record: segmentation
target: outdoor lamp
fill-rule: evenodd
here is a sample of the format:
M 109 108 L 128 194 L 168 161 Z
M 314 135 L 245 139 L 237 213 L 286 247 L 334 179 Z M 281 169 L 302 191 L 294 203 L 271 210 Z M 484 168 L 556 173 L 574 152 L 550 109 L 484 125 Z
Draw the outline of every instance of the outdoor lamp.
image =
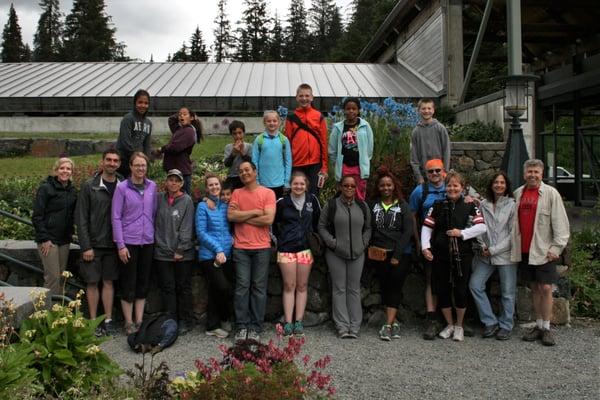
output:
M 535 81 L 538 77 L 534 75 L 510 75 L 505 78 L 504 99 L 503 105 L 505 110 L 513 120 L 513 124 L 516 117 L 518 119 L 528 112 L 528 101 L 527 97 L 529 85 L 529 82 Z

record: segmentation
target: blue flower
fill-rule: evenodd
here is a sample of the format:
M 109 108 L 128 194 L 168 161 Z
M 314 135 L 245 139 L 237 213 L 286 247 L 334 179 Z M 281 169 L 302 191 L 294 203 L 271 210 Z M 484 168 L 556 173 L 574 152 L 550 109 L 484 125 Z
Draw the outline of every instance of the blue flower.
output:
M 282 105 L 279 105 L 277 109 L 277 111 L 281 117 L 283 119 L 285 119 L 287 117 L 288 113 L 288 108 Z

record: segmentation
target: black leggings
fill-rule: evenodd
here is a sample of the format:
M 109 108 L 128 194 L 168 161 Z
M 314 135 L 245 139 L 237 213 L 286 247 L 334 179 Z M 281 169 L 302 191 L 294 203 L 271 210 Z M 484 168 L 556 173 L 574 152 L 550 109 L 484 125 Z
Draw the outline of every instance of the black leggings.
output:
M 153 259 L 153 244 L 143 245 L 132 245 L 126 244 L 130 257 L 129 261 L 126 264 L 120 263 L 119 284 L 122 300 L 130 303 L 137 299 L 145 299 L 148 293 Z
M 382 296 L 382 304 L 387 307 L 392 308 L 398 308 L 402 299 L 402 289 L 406 278 L 410 270 L 411 260 L 411 254 L 403 254 L 399 261 L 399 265 L 393 265 L 390 263 L 392 252 L 388 252 L 385 261 L 378 261 L 370 260 L 370 262 L 376 270 L 377 275 L 380 281 L 381 292 Z
M 472 254 L 461 254 L 461 265 L 460 270 L 463 275 L 459 275 L 456 267 L 452 267 L 449 260 L 441 259 L 434 254 L 432 273 L 432 285 L 434 285 L 434 292 L 438 297 L 438 304 L 440 308 L 448 308 L 452 307 L 452 296 L 454 296 L 454 306 L 457 308 L 466 308 L 468 303 L 469 287 L 468 287 L 472 261 Z
M 228 258 L 227 262 L 219 267 L 214 266 L 214 260 L 209 260 L 199 261 L 206 274 L 208 281 L 208 296 L 207 315 L 206 330 L 213 330 L 220 327 L 220 322 L 228 320 L 233 314 L 233 303 L 234 273 L 233 262 Z
M 170 261 L 154 260 L 155 266 L 160 288 L 163 296 L 163 308 L 179 321 L 193 322 L 192 309 L 192 291 L 191 287 L 192 267 L 193 261 L 182 261 L 178 262 Z

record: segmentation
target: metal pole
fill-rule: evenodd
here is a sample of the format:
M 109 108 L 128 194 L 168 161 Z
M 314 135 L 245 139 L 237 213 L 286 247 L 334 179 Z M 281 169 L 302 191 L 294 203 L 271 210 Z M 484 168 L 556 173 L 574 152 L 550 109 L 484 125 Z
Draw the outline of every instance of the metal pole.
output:
M 522 46 L 521 23 L 521 0 L 507 0 L 507 11 L 508 61 L 508 75 L 522 75 Z

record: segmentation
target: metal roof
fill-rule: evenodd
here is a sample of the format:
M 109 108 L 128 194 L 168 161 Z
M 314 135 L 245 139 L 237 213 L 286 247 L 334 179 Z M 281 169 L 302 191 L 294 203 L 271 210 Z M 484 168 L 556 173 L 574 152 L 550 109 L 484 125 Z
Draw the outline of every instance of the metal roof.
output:
M 311 84 L 316 99 L 340 99 L 350 95 L 372 99 L 388 97 L 410 99 L 425 97 L 436 97 L 436 93 L 409 70 L 400 65 L 355 63 L 154 63 L 84 62 L 80 63 L 0 63 L 0 105 L 8 112 L 22 112 L 49 111 L 72 111 L 76 112 L 97 109 L 112 111 L 123 107 L 130 108 L 132 95 L 140 88 L 148 90 L 153 100 L 162 99 L 165 108 L 172 109 L 168 99 L 197 101 L 200 106 L 205 105 L 201 100 L 212 99 L 207 108 L 227 108 L 227 99 L 238 99 L 239 104 L 231 106 L 238 110 L 252 110 L 263 105 L 268 98 L 283 99 L 295 97 L 296 87 L 301 83 Z M 53 99 L 62 103 L 59 107 L 52 104 Z M 117 106 L 107 106 L 112 99 Z M 248 99 L 263 99 L 259 103 Z M 98 99 L 102 99 L 102 106 L 97 105 Z

